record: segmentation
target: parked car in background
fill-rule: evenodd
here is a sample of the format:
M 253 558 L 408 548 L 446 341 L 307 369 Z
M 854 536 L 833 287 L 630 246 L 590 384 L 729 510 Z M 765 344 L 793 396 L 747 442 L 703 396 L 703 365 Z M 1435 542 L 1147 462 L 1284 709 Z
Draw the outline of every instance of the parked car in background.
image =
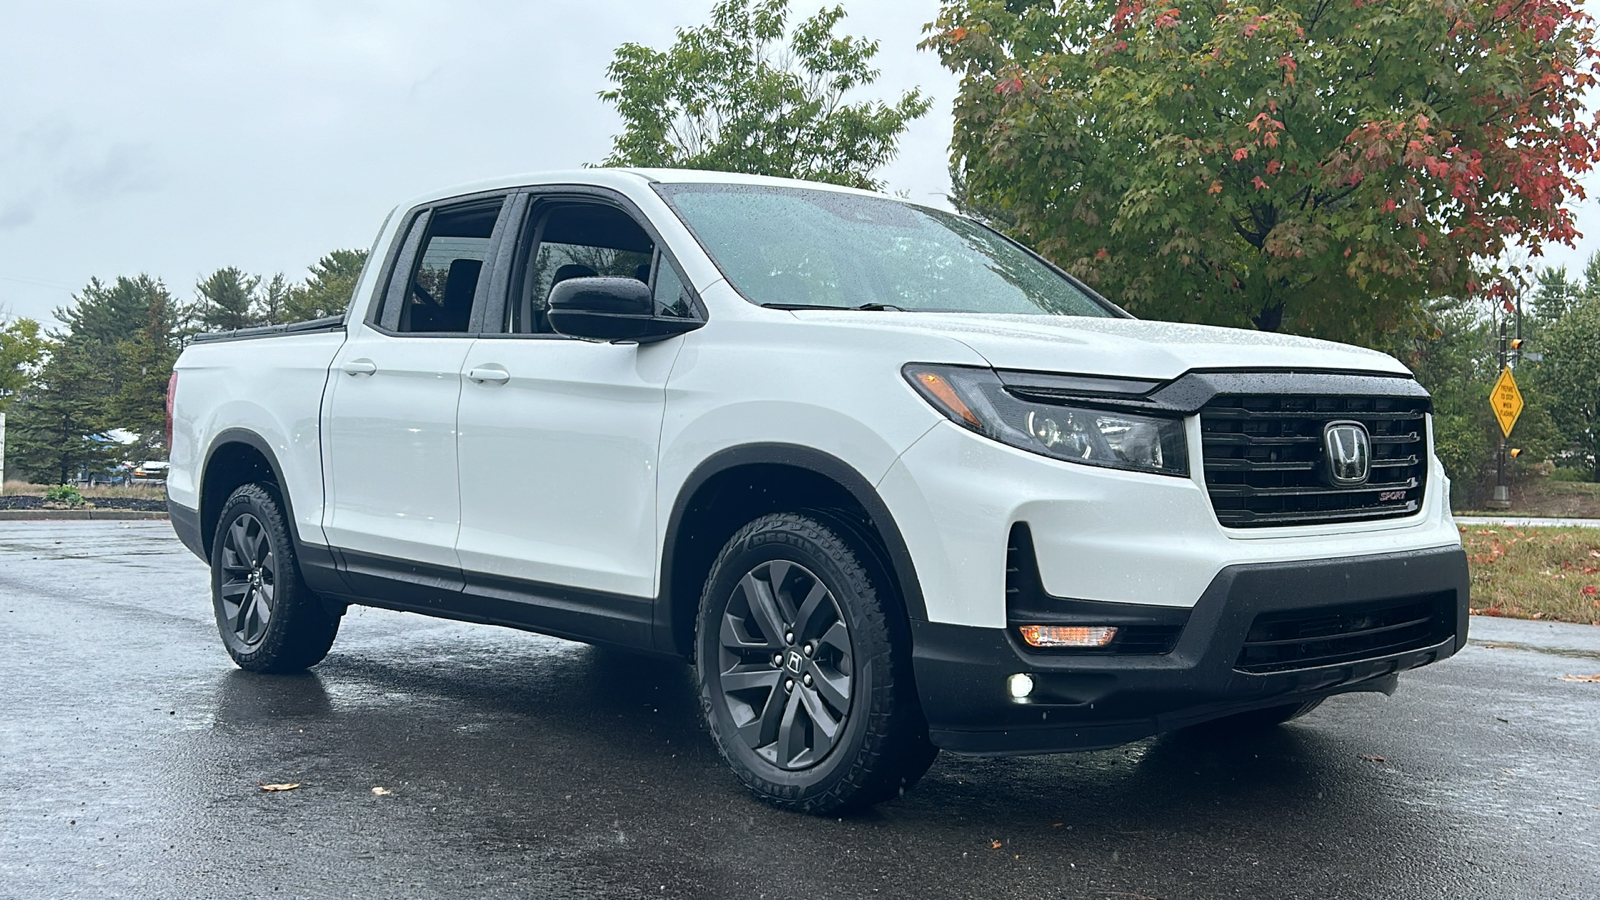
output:
M 222 641 L 239 666 L 259 672 L 307 668 L 327 654 L 349 603 L 504 625 L 685 659 L 694 664 L 709 734 L 729 766 L 755 794 L 781 807 L 822 814 L 895 796 L 921 778 L 939 750 L 1005 755 L 1105 748 L 1212 719 L 1265 727 L 1302 715 L 1335 693 L 1394 691 L 1399 673 L 1452 656 L 1467 640 L 1468 567 L 1447 503 L 1449 481 L 1433 452 L 1430 397 L 1399 361 L 1371 350 L 1275 334 L 1140 320 L 980 222 L 878 194 L 826 185 L 709 172 L 588 170 L 489 182 L 418 198 L 389 217 L 343 318 L 197 337 L 177 361 L 171 391 L 169 507 L 177 535 L 212 568 L 212 601 Z
M 165 484 L 170 463 L 164 460 L 156 461 L 147 460 L 140 463 L 133 468 L 129 476 L 131 484 L 147 484 L 158 485 Z

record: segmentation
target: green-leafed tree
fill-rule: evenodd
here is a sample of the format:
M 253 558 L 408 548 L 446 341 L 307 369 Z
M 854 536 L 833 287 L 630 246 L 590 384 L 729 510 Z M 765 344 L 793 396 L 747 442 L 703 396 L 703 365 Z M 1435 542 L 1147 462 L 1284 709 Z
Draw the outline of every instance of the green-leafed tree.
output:
M 291 290 L 284 303 L 284 321 L 295 322 L 343 314 L 349 303 L 368 253 L 363 250 L 346 249 L 332 251 L 310 267 L 310 276 L 305 283 Z
M 1582 299 L 1585 291 L 1585 284 L 1571 279 L 1565 267 L 1551 267 L 1538 272 L 1531 294 L 1529 314 L 1541 323 L 1552 323 L 1560 319 Z
M 33 383 L 24 391 L 8 416 L 7 470 L 18 472 L 23 478 L 39 483 L 64 483 L 72 479 L 82 467 L 95 471 L 121 459 L 122 447 L 95 437 L 115 424 L 109 420 L 107 398 L 112 394 L 112 380 L 102 358 L 94 352 L 100 345 L 95 342 L 62 341 L 51 343 L 48 360 Z
M 1494 456 L 1498 429 L 1486 396 L 1496 374 L 1493 326 L 1472 304 L 1446 298 L 1430 304 L 1425 314 L 1432 327 L 1395 334 L 1383 348 L 1405 362 L 1433 397 L 1435 450 L 1452 481 L 1452 499 L 1458 506 L 1470 504 L 1483 485 Z
M 259 276 L 250 275 L 235 267 L 220 268 L 195 285 L 199 299 L 197 316 L 201 324 L 209 331 L 225 331 L 248 327 L 259 324 L 256 292 L 261 280 Z
M 1560 319 L 1543 332 L 1544 360 L 1538 367 L 1537 383 L 1539 392 L 1546 397 L 1551 416 L 1562 433 L 1583 456 L 1594 481 L 1600 481 L 1600 297 L 1589 297 L 1575 306 Z
M 120 347 L 122 369 L 119 388 L 108 407 L 114 412 L 114 425 L 139 435 L 139 442 L 132 451 L 140 459 L 166 458 L 165 435 L 165 405 L 169 380 L 178 352 L 172 333 L 167 329 L 167 311 L 159 305 L 153 305 L 146 326 Z
M 826 8 L 788 29 L 788 0 L 723 0 L 713 7 L 709 25 L 680 29 L 672 46 L 663 52 L 628 42 L 618 48 L 606 73 L 616 87 L 599 93 L 602 99 L 615 105 L 625 125 L 604 165 L 695 168 L 808 179 L 871 188 L 880 186 L 872 174 L 895 155 L 898 139 L 911 121 L 927 113 L 931 102 L 916 89 L 902 94 L 892 105 L 879 101 L 845 102 L 846 94 L 871 85 L 880 74 L 870 63 L 878 51 L 877 42 L 832 33 L 845 14 L 841 7 Z
M 47 344 L 38 322 L 27 318 L 20 318 L 13 321 L 0 320 L 0 413 L 5 413 L 13 400 L 26 386 L 34 370 L 42 360 Z
M 961 78 L 951 161 L 961 204 L 994 216 L 1014 233 L 1140 315 L 1305 333 L 1368 342 L 1397 327 L 1422 325 L 1426 300 L 1490 289 L 1474 270 L 1517 241 L 1534 254 L 1547 242 L 1570 243 L 1576 234 L 1569 204 L 1581 194 L 1576 178 L 1596 161 L 1597 131 L 1582 95 L 1596 80 L 1592 21 L 1567 0 L 1450 0 L 1210 2 L 947 0 L 927 42 Z

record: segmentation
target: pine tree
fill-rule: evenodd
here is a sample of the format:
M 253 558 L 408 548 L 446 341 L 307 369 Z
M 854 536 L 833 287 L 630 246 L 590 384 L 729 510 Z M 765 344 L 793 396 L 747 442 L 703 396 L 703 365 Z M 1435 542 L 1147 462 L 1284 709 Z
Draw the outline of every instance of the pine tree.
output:
M 165 458 L 165 408 L 168 383 L 178 352 L 166 327 L 166 310 L 153 305 L 146 326 L 121 347 L 122 369 L 119 389 L 110 406 L 116 416 L 116 426 L 138 434 L 137 455 L 141 458 Z
M 259 294 L 259 318 L 263 324 L 274 325 L 288 322 L 288 304 L 293 288 L 282 273 L 275 273 Z
M 147 323 L 151 307 L 159 301 L 167 311 L 169 329 L 177 327 L 178 309 L 172 296 L 160 280 L 142 274 L 131 278 L 121 275 L 108 285 L 93 277 L 66 307 L 55 310 L 54 317 L 66 326 L 65 332 L 73 342 L 96 341 L 107 346 L 113 346 L 131 336 Z
M 343 314 L 349 303 L 368 253 L 362 250 L 335 250 L 310 267 L 311 275 L 304 284 L 292 290 L 285 304 L 285 321 L 296 322 Z
M 50 347 L 50 358 L 36 380 L 13 407 L 8 428 L 8 469 L 15 468 L 24 478 L 38 482 L 67 483 L 81 468 L 94 472 L 117 460 L 122 448 L 97 436 L 109 426 L 107 397 L 111 394 L 111 379 L 92 342 L 61 341 Z
M 257 288 L 261 280 L 259 276 L 249 275 L 234 266 L 217 270 L 205 279 L 197 283 L 196 290 L 200 297 L 199 320 L 209 330 L 226 331 L 249 327 L 259 322 L 255 312 Z

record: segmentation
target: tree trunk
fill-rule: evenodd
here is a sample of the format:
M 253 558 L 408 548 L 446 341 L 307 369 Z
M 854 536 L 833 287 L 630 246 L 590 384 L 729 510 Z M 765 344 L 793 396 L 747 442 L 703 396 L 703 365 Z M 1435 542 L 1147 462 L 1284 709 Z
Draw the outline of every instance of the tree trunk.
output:
M 1281 301 L 1273 305 L 1265 307 L 1252 319 L 1258 330 L 1266 332 L 1277 332 L 1281 326 L 1284 305 Z

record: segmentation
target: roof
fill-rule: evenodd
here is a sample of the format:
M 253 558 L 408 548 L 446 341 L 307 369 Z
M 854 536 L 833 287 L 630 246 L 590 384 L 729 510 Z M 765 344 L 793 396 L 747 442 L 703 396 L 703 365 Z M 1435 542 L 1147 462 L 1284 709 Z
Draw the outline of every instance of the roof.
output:
M 623 189 L 651 183 L 682 184 L 720 184 L 803 188 L 861 195 L 894 200 L 899 199 L 881 193 L 832 184 L 794 179 L 706 170 L 651 168 L 588 168 L 519 174 L 488 179 L 429 192 L 414 198 L 403 205 L 403 209 L 463 195 L 527 186 L 568 184 Z

